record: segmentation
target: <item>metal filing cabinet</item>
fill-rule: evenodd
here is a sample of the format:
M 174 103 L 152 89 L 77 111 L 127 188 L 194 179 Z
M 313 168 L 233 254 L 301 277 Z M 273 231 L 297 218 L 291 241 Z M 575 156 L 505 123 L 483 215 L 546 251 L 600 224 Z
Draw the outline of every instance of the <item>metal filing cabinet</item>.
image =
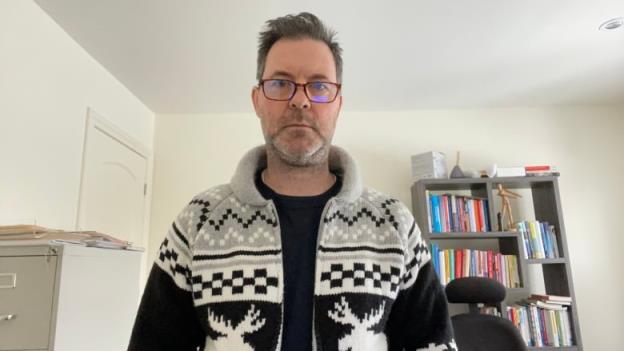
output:
M 141 252 L 92 248 L 75 245 L 26 244 L 22 243 L 8 245 L 0 241 L 0 351 L 45 350 L 54 351 L 95 350 L 110 351 L 126 349 L 139 300 L 139 279 Z

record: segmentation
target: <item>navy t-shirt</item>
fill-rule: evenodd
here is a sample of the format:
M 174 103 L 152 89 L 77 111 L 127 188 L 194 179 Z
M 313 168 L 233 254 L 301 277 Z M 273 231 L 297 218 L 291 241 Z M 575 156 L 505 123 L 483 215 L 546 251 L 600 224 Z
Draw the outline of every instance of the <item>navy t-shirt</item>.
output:
M 341 185 L 340 179 L 325 193 L 315 196 L 287 196 L 276 193 L 262 181 L 259 172 L 256 177 L 256 186 L 264 198 L 273 200 L 277 210 L 281 232 L 284 278 L 284 319 L 281 351 L 310 351 L 312 347 L 312 326 L 315 264 L 318 232 L 323 210 L 328 200 L 339 192 Z

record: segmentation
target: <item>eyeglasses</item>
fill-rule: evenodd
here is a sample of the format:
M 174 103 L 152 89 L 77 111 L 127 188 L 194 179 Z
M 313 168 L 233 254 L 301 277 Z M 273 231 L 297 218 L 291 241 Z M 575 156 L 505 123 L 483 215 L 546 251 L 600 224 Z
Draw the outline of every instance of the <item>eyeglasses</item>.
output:
M 293 98 L 299 86 L 303 87 L 304 92 L 306 96 L 311 102 L 318 103 L 330 103 L 334 101 L 338 95 L 341 87 L 341 84 L 330 82 L 310 82 L 301 84 L 285 79 L 268 79 L 264 80 L 260 80 L 259 85 L 267 99 L 277 101 L 287 101 Z

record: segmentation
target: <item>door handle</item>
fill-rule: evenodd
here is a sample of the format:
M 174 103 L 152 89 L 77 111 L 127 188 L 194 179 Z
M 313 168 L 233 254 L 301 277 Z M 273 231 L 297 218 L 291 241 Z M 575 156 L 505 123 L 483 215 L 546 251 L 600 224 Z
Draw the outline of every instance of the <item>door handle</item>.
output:
M 13 320 L 17 318 L 17 315 L 13 314 L 8 314 L 6 315 L 0 315 L 0 322 L 4 321 L 8 321 Z

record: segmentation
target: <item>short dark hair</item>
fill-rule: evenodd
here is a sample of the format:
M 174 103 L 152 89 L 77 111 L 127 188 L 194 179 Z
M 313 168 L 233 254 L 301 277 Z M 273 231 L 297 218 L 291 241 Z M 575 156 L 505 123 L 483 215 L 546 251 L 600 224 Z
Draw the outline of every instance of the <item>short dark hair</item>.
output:
M 342 50 L 335 38 L 337 32 L 325 26 L 323 22 L 314 15 L 307 12 L 303 12 L 296 15 L 288 15 L 270 20 L 266 21 L 265 28 L 259 33 L 259 41 L 257 63 L 257 79 L 261 80 L 265 68 L 267 55 L 272 46 L 280 39 L 305 39 L 307 38 L 322 41 L 328 46 L 334 58 L 336 70 L 336 75 L 338 82 L 342 82 Z

